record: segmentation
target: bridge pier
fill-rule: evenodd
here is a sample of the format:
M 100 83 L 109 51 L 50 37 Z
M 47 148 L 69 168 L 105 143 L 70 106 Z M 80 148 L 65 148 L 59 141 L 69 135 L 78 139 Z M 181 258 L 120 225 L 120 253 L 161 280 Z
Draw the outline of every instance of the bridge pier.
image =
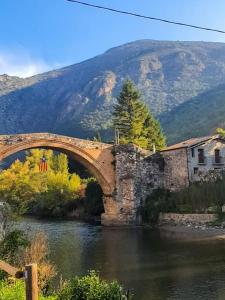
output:
M 119 226 L 134 225 L 137 223 L 136 220 L 136 211 L 131 210 L 129 209 L 125 210 L 123 206 L 123 201 L 117 201 L 116 196 L 117 195 L 105 195 L 103 198 L 104 205 L 105 211 L 106 212 L 101 215 L 101 224 L 104 226 Z
M 140 164 L 140 153 L 139 149 L 135 146 L 130 144 L 131 145 L 121 145 L 115 146 L 115 192 L 111 195 L 104 196 L 104 202 L 105 212 L 101 217 L 103 225 L 108 226 L 119 226 L 138 225 L 141 223 L 140 210 L 140 199 L 141 199 L 139 191 L 140 189 L 140 174 L 139 170 Z

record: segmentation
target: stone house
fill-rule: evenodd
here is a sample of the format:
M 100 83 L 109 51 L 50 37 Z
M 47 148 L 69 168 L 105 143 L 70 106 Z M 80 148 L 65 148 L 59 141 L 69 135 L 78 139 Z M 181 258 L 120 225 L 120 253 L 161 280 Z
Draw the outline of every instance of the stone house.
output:
M 197 138 L 193 138 L 168 147 L 160 152 L 164 159 L 167 166 L 167 172 L 165 169 L 165 187 L 171 190 L 177 190 L 186 186 L 194 182 L 199 181 L 210 171 L 217 170 L 215 171 L 221 170 L 225 168 L 225 139 L 218 135 L 212 135 L 214 136 L 209 136 Z

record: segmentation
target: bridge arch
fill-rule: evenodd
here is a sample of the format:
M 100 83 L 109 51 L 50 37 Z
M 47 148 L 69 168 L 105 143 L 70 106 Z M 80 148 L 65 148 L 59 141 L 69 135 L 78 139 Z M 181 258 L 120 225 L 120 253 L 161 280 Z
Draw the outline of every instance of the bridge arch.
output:
M 15 153 L 29 149 L 40 148 L 50 149 L 62 152 L 68 155 L 78 161 L 87 168 L 92 175 L 96 178 L 102 189 L 104 197 L 104 208 L 106 213 L 112 202 L 112 199 L 115 188 L 115 177 L 113 164 L 114 158 L 112 153 L 113 145 L 95 142 L 52 134 L 39 134 L 36 133 L 32 134 L 26 134 L 6 136 L 0 136 L 0 161 Z

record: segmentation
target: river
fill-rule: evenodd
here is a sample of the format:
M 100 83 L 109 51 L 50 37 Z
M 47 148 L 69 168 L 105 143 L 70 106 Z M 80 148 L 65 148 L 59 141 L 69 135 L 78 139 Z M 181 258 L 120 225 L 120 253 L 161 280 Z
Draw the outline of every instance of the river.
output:
M 65 278 L 70 278 L 71 276 L 84 274 L 91 269 L 99 270 L 102 277 L 109 280 L 116 279 L 125 285 L 126 288 L 133 291 L 137 300 L 198 300 L 220 300 L 225 299 L 225 241 L 220 240 L 194 241 L 169 237 L 164 233 L 146 228 L 138 228 L 134 229 L 122 228 L 106 228 L 73 221 L 41 221 L 29 218 L 25 218 L 20 223 L 21 228 L 28 228 L 31 233 L 39 231 L 45 232 L 48 237 L 51 254 L 51 259 L 57 266 L 59 272 Z

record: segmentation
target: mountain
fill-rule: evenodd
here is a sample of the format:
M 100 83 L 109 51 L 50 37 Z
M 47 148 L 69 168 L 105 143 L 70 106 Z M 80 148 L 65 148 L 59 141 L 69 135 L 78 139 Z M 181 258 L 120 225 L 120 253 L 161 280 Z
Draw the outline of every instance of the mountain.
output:
M 0 134 L 47 131 L 65 134 L 84 138 L 93 136 L 94 132 L 101 131 L 102 136 L 109 137 L 109 129 L 111 122 L 111 111 L 124 79 L 128 77 L 134 80 L 143 94 L 143 98 L 157 117 L 161 120 L 170 142 L 190 134 L 182 133 L 183 128 L 182 117 L 178 123 L 172 123 L 172 118 L 178 115 L 177 109 L 182 108 L 185 103 L 192 103 L 197 95 L 202 107 L 202 114 L 204 114 L 204 108 L 209 100 L 204 93 L 217 88 L 217 86 L 225 84 L 225 44 L 220 43 L 141 40 L 110 49 L 101 55 L 77 64 L 24 79 L 4 75 L 0 75 Z M 199 128 L 193 124 L 193 134 L 197 133 Z M 182 130 L 176 130 L 174 124 L 179 124 Z M 211 129 L 210 121 L 208 120 L 207 128 Z M 200 120 L 203 115 L 199 115 Z
M 205 136 L 211 134 L 215 134 L 217 127 L 225 128 L 225 84 L 222 84 L 208 91 L 203 93 L 184 103 L 179 106 L 171 111 L 161 116 L 160 120 L 168 139 L 170 143 L 175 143 L 181 140 L 188 139 L 192 137 Z

